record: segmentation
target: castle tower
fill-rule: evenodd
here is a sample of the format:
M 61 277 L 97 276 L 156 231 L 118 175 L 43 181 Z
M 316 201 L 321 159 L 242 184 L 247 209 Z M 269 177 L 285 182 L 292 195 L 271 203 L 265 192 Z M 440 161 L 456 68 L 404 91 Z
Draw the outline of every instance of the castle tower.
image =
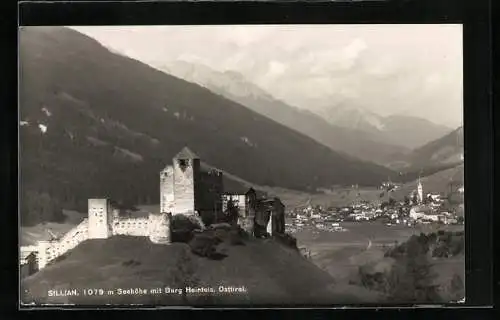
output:
M 273 231 L 278 233 L 281 234 L 285 233 L 285 207 L 284 205 L 279 198 L 274 198 L 274 205 L 273 209 L 275 217 L 275 228 Z
M 174 209 L 174 169 L 172 165 L 168 166 L 160 172 L 160 212 L 172 212 Z
M 242 224 L 242 228 L 250 235 L 254 235 L 254 230 L 255 220 L 257 208 L 257 198 L 255 190 L 251 188 L 246 192 L 245 197 L 245 218 Z
M 109 238 L 112 234 L 112 224 L 113 218 L 112 209 L 110 203 L 108 199 L 88 199 L 88 235 L 89 239 L 104 239 Z
M 159 244 L 171 244 L 171 213 L 167 213 L 163 212 L 164 213 L 151 213 L 149 216 L 149 238 L 151 242 Z
M 200 173 L 200 160 L 198 156 L 192 152 L 189 148 L 185 147 L 173 158 L 173 184 L 174 206 L 173 215 L 177 214 L 194 215 L 197 209 L 196 204 L 196 184 L 199 179 Z
M 423 187 L 421 183 L 420 176 L 418 180 L 417 191 L 418 202 L 420 205 L 423 201 Z

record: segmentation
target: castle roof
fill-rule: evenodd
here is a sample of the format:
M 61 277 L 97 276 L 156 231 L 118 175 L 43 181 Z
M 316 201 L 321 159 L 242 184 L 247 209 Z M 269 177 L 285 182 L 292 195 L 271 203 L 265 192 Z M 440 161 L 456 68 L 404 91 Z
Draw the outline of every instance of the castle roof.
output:
M 192 151 L 186 146 L 173 158 L 176 159 L 199 159 L 199 157 Z

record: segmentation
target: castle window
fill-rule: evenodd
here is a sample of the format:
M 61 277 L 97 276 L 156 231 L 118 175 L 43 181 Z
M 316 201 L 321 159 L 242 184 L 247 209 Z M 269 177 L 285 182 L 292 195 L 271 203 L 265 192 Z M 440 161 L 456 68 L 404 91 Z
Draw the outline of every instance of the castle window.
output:
M 188 160 L 184 159 L 180 159 L 178 160 L 179 166 L 180 167 L 182 171 L 184 171 L 188 165 Z

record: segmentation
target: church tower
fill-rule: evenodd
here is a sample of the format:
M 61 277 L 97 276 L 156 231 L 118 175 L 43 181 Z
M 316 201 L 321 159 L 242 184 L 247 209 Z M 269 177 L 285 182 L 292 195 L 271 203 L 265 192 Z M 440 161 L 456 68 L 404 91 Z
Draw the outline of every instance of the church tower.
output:
M 417 188 L 418 203 L 421 204 L 423 201 L 423 188 L 420 177 L 419 176 Z
M 174 204 L 173 215 L 178 214 L 193 215 L 197 209 L 196 198 L 197 193 L 195 189 L 200 175 L 200 160 L 198 156 L 188 148 L 184 147 L 173 159 L 173 188 Z

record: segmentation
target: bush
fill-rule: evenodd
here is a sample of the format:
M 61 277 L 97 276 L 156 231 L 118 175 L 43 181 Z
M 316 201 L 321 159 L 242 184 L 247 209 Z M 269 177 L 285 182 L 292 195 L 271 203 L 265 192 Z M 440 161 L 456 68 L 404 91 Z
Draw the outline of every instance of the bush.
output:
M 297 249 L 298 250 L 296 238 L 287 233 L 283 233 L 285 234 L 278 234 L 276 237 L 277 241 L 278 240 L 285 245 L 291 248 Z
M 453 244 L 451 248 L 451 253 L 452 255 L 456 255 L 464 253 L 465 248 L 464 244 L 464 240 L 462 239 L 460 239 Z
M 241 236 L 239 230 L 241 229 L 238 229 L 230 231 L 229 236 L 230 244 L 233 245 L 245 245 L 245 244 Z
M 441 258 L 447 258 L 450 254 L 447 247 L 444 245 L 440 245 L 434 249 L 432 253 L 433 258 L 434 257 Z
M 198 230 L 202 228 L 201 227 L 194 218 L 181 214 L 176 215 L 172 216 L 171 225 L 172 230 L 178 231 L 181 232 L 191 232 L 198 229 Z
M 230 224 L 226 223 L 215 223 L 217 224 L 213 224 L 208 228 L 215 230 L 231 230 L 233 228 Z
M 215 217 L 213 211 L 202 211 L 198 214 L 200 214 L 200 217 L 205 226 L 208 226 L 214 223 L 215 223 Z
M 222 229 L 218 229 L 210 232 L 211 235 L 212 233 L 218 243 L 224 242 L 224 241 L 228 239 L 229 233 L 231 231 L 223 229 Z
M 193 239 L 194 235 L 194 229 L 193 231 L 185 230 L 172 230 L 171 237 L 172 237 L 171 241 L 173 242 L 177 242 L 188 243 Z
M 209 257 L 213 256 L 216 252 L 216 246 L 220 243 L 220 239 L 216 235 L 212 233 L 200 233 L 202 234 L 195 235 L 189 243 L 192 252 L 197 255 L 203 257 Z
M 462 298 L 465 294 L 464 289 L 464 284 L 462 279 L 458 274 L 454 274 L 450 282 L 449 290 L 450 290 L 449 294 L 450 296 L 448 300 L 458 300 Z
M 184 215 L 180 214 L 181 215 L 176 215 L 172 216 L 171 224 L 172 232 L 172 242 L 180 242 L 187 243 L 191 241 L 193 237 L 193 233 L 197 230 L 202 230 L 202 228 L 199 224 L 194 217 Z

